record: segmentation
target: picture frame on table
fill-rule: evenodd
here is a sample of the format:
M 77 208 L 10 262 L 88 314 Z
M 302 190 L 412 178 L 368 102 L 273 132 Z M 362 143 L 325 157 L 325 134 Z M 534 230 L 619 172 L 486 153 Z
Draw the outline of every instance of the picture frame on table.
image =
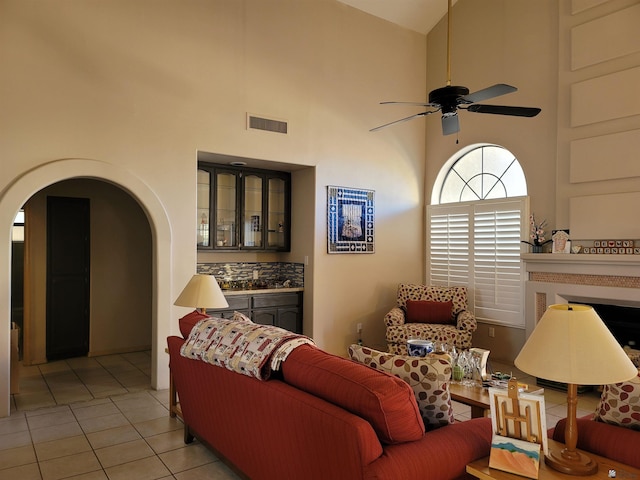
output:
M 546 455 L 548 451 L 547 429 L 544 396 L 519 392 L 517 381 L 513 378 L 509 383 L 507 389 L 489 388 L 490 402 L 490 410 L 493 434 L 490 457 L 490 467 L 524 476 L 530 478 L 537 479 L 541 455 Z

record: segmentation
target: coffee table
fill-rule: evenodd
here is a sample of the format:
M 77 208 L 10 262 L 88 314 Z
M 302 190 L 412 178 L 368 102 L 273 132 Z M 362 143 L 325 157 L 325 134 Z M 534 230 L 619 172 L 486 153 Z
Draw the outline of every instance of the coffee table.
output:
M 606 458 L 585 451 L 594 460 L 598 463 L 598 471 L 595 475 L 577 477 L 573 475 L 568 475 L 557 471 L 547 467 L 543 460 L 540 464 L 538 480 L 566 480 L 579 478 L 594 479 L 609 479 L 608 473 L 610 469 L 616 470 L 617 474 L 616 478 L 625 479 L 640 478 L 640 470 Z M 470 463 L 466 467 L 466 472 L 481 480 L 523 480 L 525 477 L 494 469 L 489 468 L 489 457 L 485 457 Z M 564 445 L 549 438 L 549 448 L 557 449 L 561 449 Z
M 467 405 L 471 406 L 471 417 L 476 418 L 488 415 L 490 408 L 490 397 L 488 388 L 480 386 L 471 386 L 458 383 L 450 382 L 449 389 L 452 400 Z M 544 389 L 534 386 L 534 388 L 528 388 L 524 393 L 542 394 Z
M 488 412 L 490 408 L 490 396 L 488 392 L 488 389 L 480 386 L 469 386 L 458 383 L 451 382 L 449 385 L 449 389 L 452 400 L 470 406 L 471 408 L 471 417 L 476 418 L 485 416 Z

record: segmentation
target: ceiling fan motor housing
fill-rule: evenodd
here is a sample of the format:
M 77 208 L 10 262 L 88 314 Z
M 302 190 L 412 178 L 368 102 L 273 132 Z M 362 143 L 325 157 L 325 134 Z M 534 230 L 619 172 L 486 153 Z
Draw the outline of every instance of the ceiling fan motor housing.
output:
M 440 105 L 443 113 L 454 113 L 459 103 L 459 98 L 469 94 L 469 89 L 462 86 L 452 86 L 448 85 L 446 86 L 432 90 L 429 94 L 429 103 L 433 104 Z

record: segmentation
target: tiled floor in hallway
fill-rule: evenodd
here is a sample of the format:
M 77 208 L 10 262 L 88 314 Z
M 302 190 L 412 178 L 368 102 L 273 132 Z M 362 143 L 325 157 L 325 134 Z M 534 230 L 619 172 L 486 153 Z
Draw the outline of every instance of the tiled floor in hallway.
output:
M 150 389 L 150 352 L 71 359 L 21 369 L 20 393 L 12 397 L 12 412 L 10 417 L 0 419 L 0 478 L 27 480 L 112 480 L 129 479 L 144 480 L 167 479 L 190 480 L 238 480 L 237 476 L 212 453 L 197 441 L 189 445 L 184 444 L 182 423 L 168 414 L 168 390 L 156 391 Z M 549 428 L 566 415 L 566 394 L 545 388 L 547 423 Z M 592 413 L 598 400 L 596 392 L 580 395 L 578 416 Z M 454 402 L 455 418 L 462 421 L 470 418 L 470 407 Z M 513 367 L 493 364 L 493 369 L 511 373 Z M 521 373 L 518 380 L 532 384 L 536 381 Z
M 130 480 L 176 479 L 181 480 L 211 479 L 218 480 L 237 480 L 237 476 L 198 441 L 186 446 L 183 440 L 183 424 L 177 419 L 169 417 L 168 405 L 169 395 L 167 390 L 155 391 L 150 389 L 150 352 L 128 354 L 70 359 L 21 369 L 20 393 L 12 396 L 12 416 L 0 420 L 0 478 L 27 480 Z

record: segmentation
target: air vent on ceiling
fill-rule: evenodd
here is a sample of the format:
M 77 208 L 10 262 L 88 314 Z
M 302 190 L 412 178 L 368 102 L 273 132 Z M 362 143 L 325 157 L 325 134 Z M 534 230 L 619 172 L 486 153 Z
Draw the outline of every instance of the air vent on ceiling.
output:
M 247 113 L 247 129 L 253 129 L 274 132 L 278 133 L 287 134 L 288 132 L 288 126 L 287 122 L 279 120 L 272 119 L 261 117 Z

